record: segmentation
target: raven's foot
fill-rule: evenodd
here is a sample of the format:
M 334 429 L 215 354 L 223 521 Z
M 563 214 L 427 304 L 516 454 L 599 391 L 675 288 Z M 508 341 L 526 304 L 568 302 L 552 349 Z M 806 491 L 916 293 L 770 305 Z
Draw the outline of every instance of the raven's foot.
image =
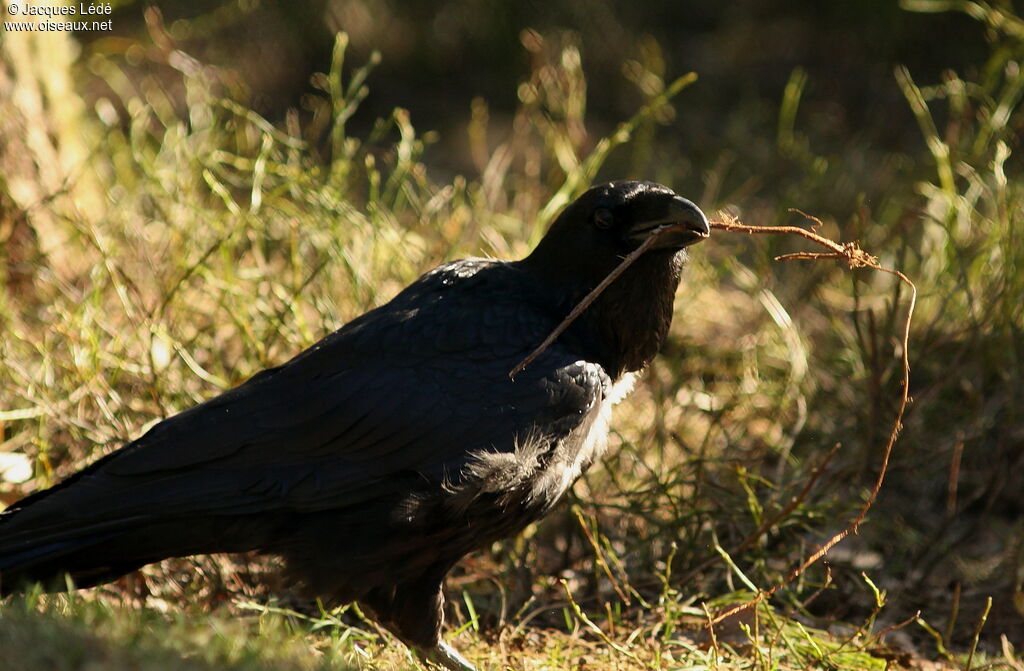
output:
M 449 671 L 476 671 L 475 667 L 448 644 L 440 640 L 435 647 L 426 649 L 418 648 L 414 649 L 417 658 L 428 665 L 445 669 Z

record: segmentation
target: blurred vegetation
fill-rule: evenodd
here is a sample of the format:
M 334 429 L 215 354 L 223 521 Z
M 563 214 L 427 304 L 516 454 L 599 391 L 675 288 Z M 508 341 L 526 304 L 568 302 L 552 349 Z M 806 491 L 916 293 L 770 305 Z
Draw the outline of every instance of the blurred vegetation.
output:
M 867 667 L 910 654 L 962 664 L 981 640 L 974 663 L 1022 664 L 1012 645 L 1024 643 L 1024 256 L 1019 138 L 1024 127 L 1024 23 L 1009 2 L 696 2 L 683 15 L 673 3 L 564 2 L 542 7 L 449 1 L 416 4 L 357 0 L 310 4 L 166 2 L 158 11 L 120 2 L 110 34 L 52 35 L 0 34 L 0 456 L 29 461 L 31 479 L 0 484 L 3 502 L 48 484 L 144 431 L 148 426 L 293 355 L 444 260 L 469 255 L 522 256 L 561 205 L 596 179 L 630 177 L 661 180 L 703 205 L 755 224 L 801 223 L 794 206 L 823 218 L 823 234 L 860 244 L 913 279 L 922 293 L 911 341 L 913 402 L 881 496 L 864 527 L 750 620 L 702 640 L 703 609 L 776 584 L 817 544 L 845 526 L 873 482 L 895 408 L 900 370 L 897 337 L 907 298 L 890 277 L 824 263 L 774 264 L 772 257 L 801 243 L 721 234 L 693 251 L 669 344 L 616 417 L 614 450 L 577 485 L 568 505 L 526 534 L 465 560 L 448 584 L 453 626 L 472 649 L 496 642 L 495 663 L 509 664 L 518 650 L 540 649 L 554 663 L 588 655 L 629 665 L 682 663 L 744 668 Z M 98 591 L 102 604 L 69 606 L 55 598 L 3 607 L 0 635 L 37 637 L 54 627 L 87 628 L 120 618 L 107 600 L 148 603 L 144 612 L 218 606 L 239 613 L 243 601 L 277 604 L 240 627 L 252 635 L 269 616 L 284 630 L 348 631 L 314 606 L 294 601 L 256 558 L 170 561 Z M 605 645 L 561 658 L 549 628 L 571 632 L 571 645 Z M 883 648 L 878 633 L 921 610 L 921 617 L 887 634 L 901 652 Z M 836 443 L 841 447 L 808 491 L 813 472 Z M 368 627 L 349 611 L 343 622 Z

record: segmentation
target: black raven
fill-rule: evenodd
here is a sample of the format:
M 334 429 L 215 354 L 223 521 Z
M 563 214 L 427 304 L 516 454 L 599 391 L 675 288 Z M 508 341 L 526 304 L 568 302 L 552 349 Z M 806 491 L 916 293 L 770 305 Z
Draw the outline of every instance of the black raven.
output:
M 629 181 L 596 185 L 564 209 L 531 255 L 514 262 L 473 258 L 447 263 L 427 273 L 386 304 L 364 314 L 283 365 L 259 373 L 240 386 L 159 423 L 146 434 L 46 490 L 28 496 L 0 514 L 0 593 L 8 593 L 32 581 L 58 589 L 67 574 L 78 588 L 96 585 L 167 557 L 254 550 L 284 558 L 287 572 L 314 594 L 334 603 L 357 601 L 424 660 L 457 671 L 473 668 L 440 638 L 444 577 L 463 555 L 518 532 L 545 514 L 603 450 L 611 409 L 637 372 L 651 360 L 666 337 L 685 255 L 683 248 L 709 236 L 708 220 L 694 204 L 657 183 Z M 622 259 L 654 234 L 648 249 L 549 347 L 513 378 L 509 374 Z

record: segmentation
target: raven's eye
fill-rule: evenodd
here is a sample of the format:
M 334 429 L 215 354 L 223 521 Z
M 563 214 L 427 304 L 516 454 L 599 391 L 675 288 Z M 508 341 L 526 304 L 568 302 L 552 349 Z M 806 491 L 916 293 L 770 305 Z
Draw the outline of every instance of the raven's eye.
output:
M 614 223 L 614 216 L 610 210 L 606 208 L 598 208 L 594 213 L 594 225 L 600 229 L 608 229 L 612 227 Z

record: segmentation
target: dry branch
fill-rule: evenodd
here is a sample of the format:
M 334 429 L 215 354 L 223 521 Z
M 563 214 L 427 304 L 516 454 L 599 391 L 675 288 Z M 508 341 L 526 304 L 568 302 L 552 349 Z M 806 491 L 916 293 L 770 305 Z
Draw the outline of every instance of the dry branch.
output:
M 850 269 L 869 268 L 893 275 L 908 285 L 912 292 L 903 329 L 901 344 L 902 375 L 900 401 L 887 442 L 884 447 L 879 472 L 871 492 L 856 516 L 844 529 L 833 536 L 814 551 L 782 581 L 768 590 L 759 592 L 754 599 L 730 609 L 716 617 L 711 624 L 717 623 L 739 612 L 755 606 L 791 583 L 851 533 L 856 533 L 876 500 L 884 481 L 893 448 L 902 427 L 902 421 L 909 402 L 909 336 L 917 293 L 915 284 L 900 271 L 880 266 L 875 257 L 863 251 L 855 241 L 839 243 L 802 228 L 791 226 L 748 226 L 731 217 L 724 219 L 711 221 L 711 228 L 733 232 L 752 234 L 796 234 L 831 250 L 825 253 L 801 252 L 777 256 L 774 260 L 821 259 L 844 259 Z M 821 220 L 797 210 L 792 210 L 821 225 Z

